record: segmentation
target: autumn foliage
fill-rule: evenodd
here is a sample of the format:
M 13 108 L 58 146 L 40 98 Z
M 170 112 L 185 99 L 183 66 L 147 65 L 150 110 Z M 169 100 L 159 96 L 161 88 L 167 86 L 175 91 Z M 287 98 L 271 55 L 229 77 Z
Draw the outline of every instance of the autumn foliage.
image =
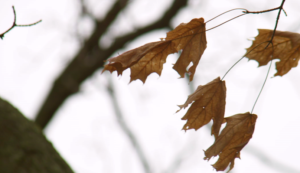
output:
M 223 120 L 227 123 L 225 128 L 222 131 L 219 137 L 215 140 L 214 144 L 205 151 L 205 159 L 209 160 L 213 156 L 219 155 L 219 160 L 212 166 L 218 171 L 225 170 L 230 163 L 230 167 L 229 172 L 234 166 L 234 158 L 240 158 L 240 152 L 244 146 L 248 143 L 251 138 L 254 131 L 255 123 L 258 115 L 247 113 L 242 114 L 237 114 L 226 118 Z
M 197 130 L 208 123 L 213 119 L 213 124 L 211 133 L 217 138 L 223 121 L 225 110 L 225 106 L 226 90 L 225 81 L 221 81 L 219 77 L 211 82 L 203 86 L 202 85 L 198 86 L 197 90 L 192 94 L 188 98 L 184 105 L 179 105 L 180 109 L 185 108 L 193 102 L 191 107 L 182 119 L 183 120 L 187 120 L 186 124 L 184 125 L 183 130 L 193 129 Z
M 209 160 L 212 157 L 219 156 L 217 162 L 212 165 L 217 171 L 223 171 L 229 167 L 229 172 L 234 166 L 235 158 L 240 158 L 240 152 L 252 137 L 255 127 L 257 115 L 250 113 L 241 113 L 228 117 L 224 117 L 225 113 L 226 97 L 226 85 L 224 80 L 219 77 L 206 84 L 198 86 L 195 92 L 188 96 L 187 100 L 183 105 L 179 105 L 180 109 L 177 112 L 190 106 L 187 112 L 181 120 L 186 120 L 186 124 L 181 128 L 186 131 L 192 129 L 197 130 L 207 124 L 212 120 L 213 124 L 211 130 L 211 135 L 214 135 L 215 141 L 205 152 L 205 160 Z M 192 81 L 198 64 L 206 48 L 207 43 L 205 23 L 203 18 L 196 18 L 187 23 L 182 23 L 173 30 L 167 33 L 167 37 L 159 41 L 149 43 L 135 49 L 130 50 L 116 57 L 110 58 L 105 66 L 103 71 L 117 71 L 119 76 L 127 68 L 131 69 L 130 82 L 139 79 L 144 83 L 149 75 L 154 72 L 161 76 L 162 69 L 168 55 L 182 51 L 176 63 L 174 64 L 173 69 L 177 71 L 181 78 L 185 77 L 185 73 L 189 73 L 189 80 Z M 274 59 L 280 59 L 276 64 L 277 73 L 274 76 L 282 76 L 289 72 L 292 68 L 297 66 L 300 58 L 300 34 L 280 31 L 276 31 L 276 26 L 274 30 L 262 29 L 258 29 L 259 33 L 253 42 L 252 46 L 248 48 L 244 56 L 251 60 L 255 60 L 262 66 L 267 64 Z M 221 124 L 226 123 L 225 129 L 221 130 Z M 281 9 L 283 4 L 276 9 Z M 248 11 L 243 11 L 246 13 L 252 13 Z M 192 66 L 188 68 L 191 62 Z
M 255 39 L 251 47 L 247 49 L 246 57 L 250 59 L 255 60 L 259 63 L 259 67 L 268 64 L 271 60 L 278 59 L 281 61 L 276 62 L 276 66 L 277 72 L 274 76 L 282 76 L 289 72 L 292 68 L 297 66 L 300 58 L 300 34 L 290 32 L 276 31 L 271 45 L 266 48 L 266 46 L 269 42 L 270 37 L 272 36 L 273 30 L 263 29 L 259 29 L 259 35 Z
M 109 63 L 105 66 L 103 71 L 107 70 L 111 72 L 117 71 L 119 76 L 125 69 L 130 68 L 131 72 L 131 81 L 139 79 L 144 83 L 149 75 L 154 72 L 161 76 L 163 65 L 166 61 L 167 56 L 182 50 L 182 52 L 179 58 L 173 67 L 180 75 L 182 79 L 187 71 L 190 75 L 190 81 L 192 81 L 197 66 L 203 53 L 206 48 L 206 37 L 205 30 L 206 30 L 204 21 L 203 17 L 198 19 L 194 19 L 187 24 L 183 23 L 178 26 L 172 31 L 168 32 L 166 38 L 160 41 L 154 42 L 149 43 L 137 48 L 126 52 L 116 57 L 108 59 Z M 187 70 L 186 69 L 191 62 L 194 64 Z

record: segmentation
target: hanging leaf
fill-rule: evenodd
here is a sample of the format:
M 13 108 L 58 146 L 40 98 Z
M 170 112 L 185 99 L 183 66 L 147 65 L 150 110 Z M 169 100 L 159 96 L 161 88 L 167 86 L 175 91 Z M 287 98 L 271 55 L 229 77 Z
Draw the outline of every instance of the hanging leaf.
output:
M 259 63 L 259 67 L 260 66 L 268 64 L 271 60 L 275 59 L 279 59 L 281 61 L 276 62 L 276 66 L 277 72 L 274 76 L 282 76 L 289 72 L 292 68 L 297 66 L 300 58 L 300 34 L 296 33 L 279 31 L 276 31 L 271 45 L 269 42 L 273 33 L 273 30 L 259 29 L 259 35 L 255 39 L 251 47 L 247 49 L 246 57 L 250 59 L 255 60 Z M 266 47 L 268 43 L 270 45 Z
M 183 126 L 183 130 L 193 129 L 197 130 L 208 123 L 213 120 L 212 132 L 210 133 L 217 138 L 219 134 L 220 128 L 223 122 L 225 107 L 226 90 L 225 81 L 220 81 L 220 76 L 209 83 L 203 86 L 201 84 L 194 93 L 189 96 L 187 100 L 183 105 L 179 105 L 180 109 L 177 112 L 181 110 L 182 108 L 186 108 L 188 105 L 192 103 L 191 107 L 189 109 L 182 119 L 183 120 L 187 120 L 186 124 Z
M 234 162 L 235 158 L 240 158 L 240 152 L 243 148 L 249 141 L 252 137 L 254 131 L 257 115 L 248 113 L 238 114 L 225 118 L 226 126 L 222 131 L 219 137 L 215 140 L 214 144 L 205 151 L 205 160 L 209 160 L 211 157 L 219 155 L 219 160 L 212 166 L 218 171 L 223 171 L 230 165 L 229 172 L 234 166 Z
M 183 23 L 178 26 L 172 31 L 168 32 L 167 35 L 166 40 L 174 40 L 172 41 L 178 51 L 182 49 L 183 50 L 179 58 L 173 67 L 180 75 L 182 79 L 185 75 L 185 73 L 188 73 L 190 77 L 189 76 L 190 81 L 192 81 L 196 68 L 207 45 L 205 27 L 204 19 L 202 18 L 198 18 L 200 19 L 194 19 L 192 20 L 188 23 Z M 188 70 L 189 71 L 186 70 L 190 63 L 194 63 L 193 64 Z
M 119 76 L 126 69 L 130 67 L 131 69 L 131 78 L 130 82 L 134 80 L 139 79 L 145 84 L 146 79 L 151 73 L 156 72 L 159 76 L 163 68 L 163 65 L 166 61 L 167 56 L 172 53 L 177 51 L 171 47 L 171 41 L 159 41 L 157 42 L 153 42 L 132 50 L 126 52 L 116 57 L 108 59 L 109 64 L 105 65 L 104 70 L 109 70 L 110 72 L 117 71 Z
M 104 66 L 103 73 L 106 69 L 111 72 L 117 71 L 120 76 L 125 69 L 130 68 L 131 70 L 130 81 L 134 80 L 139 79 L 144 83 L 149 75 L 154 72 L 161 76 L 162 69 L 168 55 L 183 50 L 181 55 L 178 60 L 175 64 L 173 68 L 183 77 L 186 72 L 190 73 L 190 81 L 192 81 L 196 68 L 203 53 L 206 47 L 205 25 L 203 17 L 198 19 L 194 19 L 187 24 L 183 23 L 178 26 L 174 30 L 167 33 L 167 38 L 157 42 L 153 42 L 149 43 L 137 48 L 126 52 L 116 57 L 108 59 L 108 64 Z M 185 70 L 192 61 L 193 65 L 190 67 L 188 71 Z

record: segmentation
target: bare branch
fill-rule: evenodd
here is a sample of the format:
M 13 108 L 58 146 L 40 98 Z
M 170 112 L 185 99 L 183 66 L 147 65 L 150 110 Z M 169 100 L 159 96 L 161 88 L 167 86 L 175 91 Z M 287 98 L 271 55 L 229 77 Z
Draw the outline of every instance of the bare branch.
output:
M 274 29 L 273 28 L 273 32 L 269 42 L 266 46 L 266 48 L 271 44 L 275 34 L 278 24 L 278 23 L 280 16 L 282 10 L 285 14 L 286 15 L 287 15 L 284 9 L 283 10 L 283 6 L 285 2 L 285 0 L 282 0 L 281 5 L 278 7 L 266 10 L 260 11 L 250 11 L 246 10 L 242 12 L 245 14 L 257 14 L 261 13 L 270 12 L 275 10 L 279 10 L 277 16 Z
M 107 29 L 100 29 L 105 26 L 109 26 L 109 22 L 105 25 L 97 25 L 95 30 L 91 37 L 85 44 L 73 60 L 65 69 L 62 73 L 56 80 L 52 88 L 40 110 L 37 115 L 35 121 L 41 128 L 45 128 L 48 123 L 58 109 L 69 96 L 79 91 L 80 84 L 89 77 L 96 71 L 104 66 L 104 61 L 110 57 L 115 51 L 124 47 L 126 43 L 148 32 L 156 29 L 165 28 L 169 27 L 170 22 L 172 18 L 176 15 L 179 10 L 187 4 L 187 0 L 175 0 L 171 6 L 159 20 L 143 28 L 137 30 L 122 37 L 116 38 L 112 45 L 108 48 L 103 50 L 99 48 L 98 43 L 99 38 Z M 107 21 L 111 21 L 115 18 L 108 14 L 106 18 L 111 18 Z M 116 12 L 119 13 L 122 9 L 118 10 L 112 15 L 116 16 Z
M 279 8 L 278 14 L 276 20 L 275 25 L 272 36 L 271 37 L 270 41 L 268 45 L 266 46 L 267 48 L 269 44 L 273 42 L 272 41 L 274 37 L 278 24 L 279 19 L 280 17 L 281 11 L 282 11 L 285 0 L 282 0 L 282 2 Z
M 16 14 L 14 6 L 12 6 L 14 16 L 14 20 L 12 26 L 7 30 L 1 34 L 0 33 L 0 38 L 3 39 L 4 35 L 7 33 L 15 27 L 26 27 L 35 25 L 41 22 L 43 20 L 40 20 L 34 23 L 21 25 L 17 24 L 16 23 Z
M 78 92 L 80 84 L 85 78 L 89 77 L 89 75 L 85 77 L 81 77 L 80 73 L 83 71 L 89 71 L 90 65 L 86 64 L 90 59 L 90 54 L 96 49 L 98 49 L 98 42 L 100 38 L 107 29 L 126 5 L 127 3 L 116 1 L 110 10 L 106 15 L 102 21 L 97 21 L 94 31 L 88 40 L 86 40 L 84 44 L 72 61 L 69 65 L 61 75 L 54 83 L 52 89 L 49 94 L 40 110 L 37 115 L 35 121 L 40 127 L 44 128 L 50 120 L 56 111 L 63 103 L 66 98 L 72 94 Z M 93 74 L 89 72 L 90 75 Z
M 224 22 L 216 26 L 206 30 L 205 32 L 216 28 L 230 21 L 242 16 L 246 14 L 257 14 L 269 12 L 276 10 L 279 10 L 276 20 L 274 30 L 269 42 L 266 47 L 267 48 L 272 41 L 274 37 L 277 27 L 281 11 L 281 10 L 287 15 L 283 7 L 285 0 L 282 0 L 282 2 L 280 6 L 278 7 L 266 10 L 258 11 L 250 11 L 246 9 L 242 8 L 237 8 L 226 11 L 214 17 L 206 22 L 207 23 L 227 13 L 236 10 L 242 10 L 243 14 L 239 15 Z
M 257 14 L 269 12 L 280 9 L 280 7 L 275 7 L 277 8 L 267 9 L 269 10 L 255 11 L 250 11 L 246 9 L 243 11 L 243 13 L 248 14 Z

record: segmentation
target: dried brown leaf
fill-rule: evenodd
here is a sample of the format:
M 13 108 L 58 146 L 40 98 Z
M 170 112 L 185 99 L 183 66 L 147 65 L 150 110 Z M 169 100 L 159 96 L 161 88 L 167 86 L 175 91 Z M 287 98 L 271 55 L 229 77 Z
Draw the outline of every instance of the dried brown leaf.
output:
M 212 132 L 211 134 L 215 136 L 216 139 L 219 134 L 220 128 L 223 122 L 225 107 L 226 90 L 225 81 L 220 81 L 220 76 L 204 86 L 200 85 L 194 93 L 189 96 L 187 100 L 183 105 L 179 105 L 180 109 L 185 108 L 192 103 L 191 107 L 189 109 L 182 119 L 183 120 L 187 120 L 186 124 L 183 126 L 183 130 L 193 129 L 197 130 L 208 123 L 213 120 Z
M 259 29 L 259 35 L 255 39 L 251 47 L 247 49 L 246 57 L 250 59 L 256 60 L 259 64 L 259 66 L 265 65 L 269 62 L 274 59 L 278 59 L 281 61 L 276 62 L 276 66 L 277 72 L 274 76 L 282 76 L 289 72 L 292 68 L 297 66 L 300 58 L 300 34 L 296 33 L 279 31 L 276 31 L 273 40 L 271 44 L 266 48 L 267 44 L 268 44 L 274 30 Z
M 202 18 L 196 18 L 187 23 L 183 23 L 178 26 L 172 31 L 168 32 L 167 35 L 166 40 L 172 40 L 174 47 L 178 51 L 182 49 L 183 50 L 179 58 L 173 67 L 180 75 L 182 79 L 187 72 L 190 76 L 190 81 L 192 81 L 196 68 L 207 45 L 205 27 L 204 19 Z M 189 71 L 186 70 L 190 63 L 194 63 L 193 64 L 188 70 Z
M 209 160 L 211 157 L 219 155 L 219 160 L 212 166 L 218 171 L 223 171 L 230 165 L 229 172 L 234 166 L 234 158 L 240 158 L 240 152 L 242 149 L 249 141 L 252 137 L 254 131 L 257 115 L 248 113 L 238 114 L 225 118 L 226 123 L 227 121 L 226 127 L 222 131 L 219 137 L 215 140 L 214 144 L 205 151 L 205 158 L 203 159 Z
M 125 69 L 130 68 L 131 70 L 131 81 L 139 79 L 145 84 L 146 79 L 151 73 L 155 72 L 160 75 L 164 64 L 168 55 L 177 51 L 171 47 L 171 41 L 159 41 L 157 42 L 153 42 L 149 43 L 137 48 L 126 52 L 116 57 L 108 59 L 108 64 L 104 67 L 103 71 L 107 70 L 111 72 L 117 71 L 119 76 Z
M 177 62 L 175 64 L 173 68 L 183 77 L 189 64 L 192 62 L 194 64 L 189 68 L 188 72 L 190 75 L 190 81 L 192 80 L 197 66 L 202 55 L 206 47 L 205 25 L 203 18 L 195 19 L 186 24 L 184 22 L 174 29 L 174 30 L 167 33 L 167 39 L 160 39 L 163 41 L 153 42 L 149 43 L 137 48 L 126 52 L 116 57 L 108 59 L 108 64 L 104 67 L 103 71 L 107 70 L 111 72 L 117 71 L 120 76 L 125 69 L 130 68 L 131 70 L 131 81 L 139 79 L 144 83 L 150 74 L 154 72 L 160 75 L 163 69 L 163 65 L 166 61 L 167 55 L 180 51 L 178 50 L 183 50 L 183 51 Z

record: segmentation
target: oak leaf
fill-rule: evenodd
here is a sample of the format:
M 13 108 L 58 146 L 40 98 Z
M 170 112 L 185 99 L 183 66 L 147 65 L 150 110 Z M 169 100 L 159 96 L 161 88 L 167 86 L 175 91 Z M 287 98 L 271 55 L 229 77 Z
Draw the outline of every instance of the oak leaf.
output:
M 222 131 L 218 138 L 215 140 L 214 144 L 205 151 L 205 160 L 209 160 L 213 156 L 219 155 L 218 161 L 212 166 L 218 171 L 223 171 L 230 165 L 229 172 L 234 166 L 234 158 L 240 158 L 240 152 L 243 148 L 249 141 L 252 137 L 254 131 L 257 115 L 248 113 L 238 114 L 228 117 L 224 119 L 227 123 L 225 127 Z
M 108 59 L 108 64 L 104 67 L 103 71 L 107 70 L 111 72 L 117 71 L 120 76 L 125 69 L 130 68 L 131 70 L 130 81 L 134 80 L 139 79 L 144 83 L 149 75 L 154 72 L 161 76 L 162 69 L 168 55 L 183 50 L 181 55 L 178 60 L 175 64 L 173 68 L 183 77 L 187 67 L 192 61 L 193 65 L 189 68 L 188 72 L 190 75 L 190 81 L 192 80 L 195 72 L 196 67 L 206 47 L 205 25 L 203 17 L 198 19 L 194 19 L 187 24 L 183 23 L 178 26 L 174 30 L 167 33 L 167 37 L 165 39 L 161 39 L 161 41 L 149 43 L 137 48 L 126 52 L 116 57 Z
M 270 45 L 269 42 L 273 33 L 273 30 L 263 29 L 259 29 L 259 35 L 255 37 L 255 39 L 251 47 L 247 49 L 246 57 L 250 59 L 256 60 L 259 64 L 259 66 L 265 65 L 269 62 L 274 59 L 278 59 L 281 61 L 276 62 L 276 66 L 277 72 L 274 76 L 282 76 L 289 72 L 292 68 L 297 66 L 300 58 L 300 34 L 297 33 L 278 31 L 275 32 L 274 37 Z M 269 45 L 266 49 L 267 43 Z
M 183 126 L 183 130 L 193 129 L 197 130 L 208 123 L 213 120 L 212 132 L 210 133 L 217 138 L 219 134 L 220 128 L 223 122 L 225 107 L 226 90 L 225 81 L 220 80 L 220 76 L 204 86 L 200 85 L 193 94 L 189 95 L 188 99 L 183 105 L 179 105 L 180 109 L 177 112 L 181 110 L 182 108 L 186 108 L 188 105 L 192 103 L 191 107 L 189 109 L 182 119 L 183 120 L 187 120 L 186 124 Z

